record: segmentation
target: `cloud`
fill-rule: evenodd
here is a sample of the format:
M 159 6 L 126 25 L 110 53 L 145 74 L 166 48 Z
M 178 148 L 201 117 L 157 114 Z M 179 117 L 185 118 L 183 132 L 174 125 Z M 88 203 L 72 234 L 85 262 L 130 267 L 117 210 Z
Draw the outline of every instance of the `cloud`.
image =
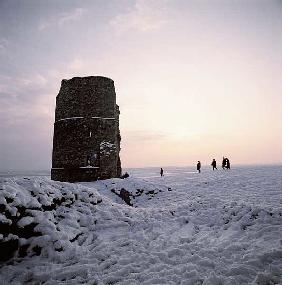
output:
M 28 97 L 28 92 L 31 91 L 42 89 L 47 86 L 48 81 L 45 77 L 38 73 L 23 77 L 18 77 L 6 76 L 0 75 L 0 93 L 4 93 L 9 95 L 13 97 L 19 97 L 18 95 L 26 94 Z
M 51 18 L 41 20 L 40 25 L 39 23 L 38 30 L 41 31 L 46 30 L 46 29 L 51 27 L 54 26 L 60 27 L 60 28 L 72 22 L 75 22 L 79 20 L 86 14 L 87 10 L 83 8 L 75 8 L 68 12 L 60 13 L 58 15 L 50 17 Z
M 52 76 L 34 72 L 31 74 L 23 74 L 15 76 L 0 75 L 0 134 L 0 153 L 2 164 L 0 169 L 17 168 L 47 168 L 49 163 L 52 143 L 52 129 L 54 118 L 55 98 L 58 91 L 57 85 L 54 84 Z
M 80 19 L 86 12 L 86 9 L 82 8 L 75 8 L 75 9 L 67 13 L 63 13 L 58 21 L 58 25 L 61 26 L 62 26 L 70 22 L 76 21 Z
M 120 14 L 118 15 L 110 21 L 110 26 L 114 29 L 115 33 L 119 35 L 123 34 L 132 29 L 144 32 L 151 30 L 159 29 L 169 22 L 166 15 L 167 13 L 167 9 L 166 5 L 167 1 L 160 1 L 156 0 L 152 1 L 136 0 L 135 5 L 126 13 Z
M 82 70 L 84 66 L 85 66 L 83 61 L 80 59 L 77 58 L 73 60 L 68 66 L 68 68 L 72 71 L 78 71 Z
M 1 38 L 0 41 L 0 55 L 5 53 L 5 52 L 7 49 L 9 42 L 7 39 L 3 38 Z
M 123 134 L 127 139 L 133 142 L 145 142 L 158 141 L 163 140 L 167 138 L 167 135 L 162 133 L 152 131 L 144 130 L 135 131 L 131 131 L 127 130 L 129 131 L 124 131 Z
M 0 76 L 0 104 L 2 108 L 0 110 L 0 119 L 2 123 L 0 127 L 0 132 L 5 126 L 8 127 L 19 123 L 22 125 L 25 120 L 34 116 L 50 117 L 50 113 L 53 105 L 52 98 L 56 93 L 52 90 L 53 88 L 48 82 L 47 78 L 46 78 L 40 74 L 33 74 L 33 76 L 25 77 L 20 77 Z

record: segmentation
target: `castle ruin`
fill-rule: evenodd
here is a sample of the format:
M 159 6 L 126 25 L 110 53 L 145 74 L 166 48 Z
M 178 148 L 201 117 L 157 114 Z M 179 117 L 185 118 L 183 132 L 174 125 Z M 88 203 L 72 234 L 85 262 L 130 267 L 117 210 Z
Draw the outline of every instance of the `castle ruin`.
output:
M 91 181 L 99 179 L 104 179 L 116 177 L 120 177 L 121 173 L 121 164 L 119 154 L 120 148 L 119 113 L 119 108 L 116 104 L 116 97 L 114 81 L 109 78 L 98 76 L 90 76 L 88 77 L 75 77 L 69 80 L 62 80 L 61 87 L 56 99 L 55 121 L 54 126 L 53 148 L 51 178 L 53 180 L 74 182 L 77 181 Z

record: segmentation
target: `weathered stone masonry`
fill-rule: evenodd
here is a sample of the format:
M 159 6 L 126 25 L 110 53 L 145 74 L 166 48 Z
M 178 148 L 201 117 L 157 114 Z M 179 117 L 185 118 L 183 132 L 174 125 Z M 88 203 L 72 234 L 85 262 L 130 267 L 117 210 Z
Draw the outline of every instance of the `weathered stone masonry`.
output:
M 91 76 L 89 77 L 75 77 L 69 80 L 62 80 L 61 87 L 56 99 L 56 105 L 54 129 L 51 179 L 62 181 L 90 181 L 98 179 L 103 179 L 121 176 L 121 166 L 119 154 L 120 148 L 119 113 L 119 108 L 116 104 L 116 97 L 114 81 L 108 78 L 99 76 Z

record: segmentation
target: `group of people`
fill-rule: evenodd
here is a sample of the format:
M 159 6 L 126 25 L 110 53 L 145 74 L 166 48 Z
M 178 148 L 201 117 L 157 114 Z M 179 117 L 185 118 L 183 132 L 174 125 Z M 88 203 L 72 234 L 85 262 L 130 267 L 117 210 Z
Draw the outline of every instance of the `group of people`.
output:
M 223 157 L 222 166 L 223 169 L 230 169 L 230 160 L 227 158 Z
M 222 164 L 222 169 L 228 169 L 229 171 L 230 167 L 230 160 L 227 158 L 223 157 Z M 217 169 L 217 163 L 215 159 L 213 159 L 211 165 L 213 170 Z M 198 172 L 200 173 L 201 171 L 201 163 L 202 162 L 198 161 L 196 167 Z M 164 175 L 164 171 L 162 167 L 160 170 L 160 174 L 162 178 Z
M 222 164 L 222 169 L 230 169 L 230 160 L 227 158 L 223 157 Z M 211 165 L 213 170 L 217 169 L 217 163 L 215 159 L 213 159 Z M 199 160 L 196 167 L 198 172 L 200 173 L 201 171 L 201 163 Z M 129 175 L 126 171 L 125 174 L 122 175 L 121 178 L 124 179 L 129 177 Z M 164 171 L 162 167 L 160 170 L 160 174 L 162 178 L 164 175 Z
M 230 169 L 230 160 L 227 158 L 223 157 L 222 164 L 222 169 Z M 215 159 L 214 159 L 213 158 L 211 165 L 213 170 L 215 170 L 216 169 L 217 171 L 217 163 Z M 201 163 L 202 162 L 198 161 L 197 166 L 197 170 L 200 174 L 201 170 Z

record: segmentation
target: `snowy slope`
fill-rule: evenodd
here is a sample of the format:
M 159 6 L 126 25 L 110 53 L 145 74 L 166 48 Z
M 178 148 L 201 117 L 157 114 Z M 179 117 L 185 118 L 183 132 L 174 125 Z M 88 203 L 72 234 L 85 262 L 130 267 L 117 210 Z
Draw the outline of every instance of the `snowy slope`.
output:
M 23 258 L 15 257 L 2 264 L 0 271 L 0 284 L 202 284 L 206 285 L 233 284 L 282 284 L 282 166 L 272 167 L 240 167 L 227 171 L 219 170 L 215 172 L 204 168 L 200 175 L 190 168 L 173 168 L 165 169 L 165 176 L 161 179 L 158 174 L 159 170 L 154 168 L 129 170 L 131 177 L 127 179 L 112 179 L 88 183 L 67 183 L 53 182 L 47 177 L 10 177 L 1 179 L 0 202 L 17 216 L 19 205 L 34 209 L 17 221 L 19 228 L 34 223 L 34 231 L 38 231 L 42 235 L 19 239 L 19 244 L 28 244 L 27 256 Z M 117 194 L 122 189 L 129 191 L 133 207 L 126 204 Z M 2 224 L 9 218 L 4 213 L 1 217 Z M 2 240 L 18 237 L 1 235 Z M 56 206 L 50 207 L 55 200 Z M 33 251 L 34 247 L 42 250 Z

